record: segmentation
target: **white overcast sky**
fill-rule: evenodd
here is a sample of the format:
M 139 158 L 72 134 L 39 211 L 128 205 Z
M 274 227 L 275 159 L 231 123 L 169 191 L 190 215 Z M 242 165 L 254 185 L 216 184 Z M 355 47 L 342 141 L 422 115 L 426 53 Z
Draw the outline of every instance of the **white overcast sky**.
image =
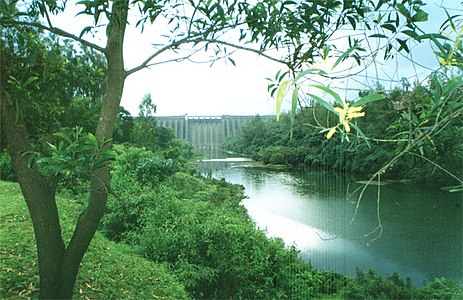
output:
M 127 78 L 122 99 L 121 105 L 134 115 L 138 114 L 138 106 L 144 95 L 150 93 L 153 101 L 157 106 L 157 115 L 218 115 L 227 114 L 236 115 L 275 114 L 275 105 L 267 90 L 267 83 L 266 77 L 273 77 L 282 66 L 248 52 L 235 52 L 232 57 L 236 62 L 236 66 L 219 60 L 211 67 L 207 64 L 201 64 L 184 61 L 157 65 L 134 74 Z M 127 28 L 125 40 L 124 57 L 127 69 L 138 65 L 154 51 L 151 45 L 160 34 L 157 28 L 147 28 L 142 34 L 139 29 L 132 25 Z M 403 60 L 396 60 L 378 67 L 381 78 L 399 79 L 403 77 L 413 77 L 416 73 L 422 78 L 430 72 Z M 445 15 L 443 11 L 439 6 L 461 8 L 459 4 L 460 0 L 435 0 L 429 1 L 424 10 L 432 14 L 426 25 L 430 32 L 438 29 L 444 19 Z M 91 19 L 84 16 L 74 17 L 78 9 L 70 7 L 64 16 L 56 17 L 53 21 L 54 25 L 77 34 L 86 26 L 90 25 Z M 428 44 L 415 49 L 413 58 L 422 64 L 436 68 L 437 62 Z M 371 67 L 368 71 L 368 78 L 357 78 L 362 84 L 374 84 L 375 72 Z M 360 86 L 352 80 L 335 82 L 338 87 Z M 104 46 L 104 41 L 95 38 L 93 42 Z

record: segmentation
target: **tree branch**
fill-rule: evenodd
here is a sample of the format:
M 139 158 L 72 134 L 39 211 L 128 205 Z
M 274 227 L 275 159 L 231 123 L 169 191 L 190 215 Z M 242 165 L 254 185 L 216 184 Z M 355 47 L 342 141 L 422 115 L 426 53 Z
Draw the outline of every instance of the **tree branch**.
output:
M 50 28 L 54 28 L 54 27 L 51 22 L 50 15 L 49 17 L 48 11 L 46 5 L 43 0 L 41 1 L 43 6 L 45 16 L 46 16 L 47 21 Z
M 149 66 L 150 61 L 154 59 L 157 56 L 168 50 L 172 49 L 179 46 L 180 45 L 185 43 L 192 42 L 193 41 L 189 41 L 190 37 L 186 37 L 180 40 L 176 41 L 175 41 L 168 45 L 167 45 L 155 52 L 151 55 L 142 63 L 138 66 L 131 69 L 125 72 L 125 77 L 127 77 L 134 73 L 139 71 Z
M 12 26 L 16 25 L 29 26 L 37 28 L 51 32 L 62 37 L 69 38 L 97 51 L 104 53 L 106 52 L 106 49 L 70 33 L 59 28 L 46 26 L 40 23 L 36 22 L 14 21 L 10 20 L 0 21 L 0 24 L 6 26 Z
M 255 53 L 261 56 L 270 60 L 278 63 L 283 64 L 291 68 L 290 63 L 286 61 L 279 59 L 276 58 L 266 54 L 259 50 L 252 48 L 239 45 L 215 39 L 204 39 L 203 42 L 205 42 L 219 44 L 235 48 L 239 50 L 242 50 Z
M 286 61 L 282 60 L 276 58 L 266 54 L 261 51 L 256 49 L 235 44 L 215 39 L 208 39 L 193 37 L 186 37 L 163 47 L 151 55 L 142 63 L 138 66 L 126 71 L 125 76 L 127 77 L 138 71 L 155 64 L 150 64 L 150 61 L 159 55 L 166 51 L 187 43 L 199 43 L 203 42 L 208 43 L 213 43 L 227 46 L 232 47 L 236 49 L 255 53 L 261 56 L 270 60 L 290 67 L 290 63 Z M 177 61 L 177 59 L 172 59 L 171 61 Z M 186 56 L 187 58 L 191 56 Z

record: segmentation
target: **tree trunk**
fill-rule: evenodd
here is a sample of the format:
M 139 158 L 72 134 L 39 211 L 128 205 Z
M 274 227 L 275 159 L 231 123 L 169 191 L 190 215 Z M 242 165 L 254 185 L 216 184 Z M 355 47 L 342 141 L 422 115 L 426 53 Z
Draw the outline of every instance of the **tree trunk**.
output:
M 40 174 L 35 165 L 28 166 L 28 157 L 22 154 L 32 150 L 27 129 L 22 121 L 16 122 L 17 113 L 15 106 L 7 104 L 6 95 L 1 89 L 0 100 L 0 117 L 1 127 L 7 142 L 7 147 L 12 159 L 13 167 L 29 210 L 33 225 L 37 247 L 40 283 L 40 299 L 71 299 L 73 289 L 81 262 L 104 214 L 110 186 L 110 179 L 108 165 L 93 171 L 91 178 L 89 204 L 80 216 L 71 240 L 66 249 L 62 238 L 58 212 L 55 199 L 55 191 Z M 123 56 L 123 41 L 127 20 L 128 0 L 114 1 L 109 27 L 106 54 L 108 70 L 106 98 L 101 111 L 96 134 L 100 141 L 111 137 L 119 109 L 126 74 L 124 69 Z M 0 87 L 5 87 L 8 76 L 6 70 L 1 69 Z
M 78 272 L 80 263 L 90 243 L 105 212 L 108 195 L 110 188 L 110 182 L 109 169 L 106 164 L 104 167 L 97 169 L 92 172 L 90 187 L 90 196 L 88 206 L 79 217 L 74 233 L 68 246 L 65 252 L 64 259 L 62 266 L 61 277 L 62 298 L 70 298 L 72 295 L 72 291 Z M 100 142 L 104 139 L 111 138 L 114 128 L 121 100 L 125 78 L 125 72 L 123 58 L 123 44 L 125 31 L 127 20 L 128 4 L 127 0 L 115 1 L 112 8 L 112 18 L 109 26 L 108 39 L 106 50 L 106 55 L 108 66 L 108 72 L 106 92 L 106 97 L 102 108 L 97 126 L 96 135 Z
M 56 283 L 59 281 L 65 247 L 62 238 L 57 206 L 55 200 L 55 191 L 40 174 L 35 166 L 28 167 L 28 157 L 21 154 L 31 150 L 27 129 L 22 121 L 16 122 L 16 116 L 17 112 L 14 106 L 7 106 L 6 99 L 2 95 L 0 102 L 0 113 L 1 125 L 7 144 L 7 148 L 12 160 L 14 169 L 23 195 L 26 201 L 32 220 L 37 248 L 40 283 L 40 298 L 57 298 L 59 294 L 59 285 Z

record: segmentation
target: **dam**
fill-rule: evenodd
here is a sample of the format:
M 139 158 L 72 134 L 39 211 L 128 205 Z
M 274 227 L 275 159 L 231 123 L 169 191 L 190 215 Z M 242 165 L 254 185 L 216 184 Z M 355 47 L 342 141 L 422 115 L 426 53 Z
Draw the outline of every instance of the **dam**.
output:
M 168 127 L 172 128 L 176 138 L 179 139 L 190 141 L 195 150 L 203 151 L 207 150 L 218 149 L 220 145 L 227 137 L 231 137 L 237 134 L 242 125 L 251 121 L 256 116 L 238 116 L 232 115 L 210 116 L 195 116 L 182 115 L 178 116 L 155 116 L 156 126 L 161 127 Z M 265 120 L 275 118 L 275 116 L 260 116 L 261 120 Z

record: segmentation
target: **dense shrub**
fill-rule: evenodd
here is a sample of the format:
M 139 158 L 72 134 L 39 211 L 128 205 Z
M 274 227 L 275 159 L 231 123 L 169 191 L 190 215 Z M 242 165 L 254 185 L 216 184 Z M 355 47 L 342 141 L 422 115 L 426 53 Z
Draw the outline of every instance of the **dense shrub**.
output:
M 277 165 L 284 164 L 288 164 L 288 155 L 290 151 L 291 150 L 287 147 L 279 146 L 275 146 L 271 147 L 268 147 L 259 151 L 259 157 L 261 161 L 265 164 L 273 164 Z
M 384 278 L 380 277 L 377 273 L 371 270 L 364 272 L 358 269 L 357 272 L 356 278 L 348 283 L 344 291 L 345 298 L 350 299 L 412 299 L 416 297 L 416 290 L 411 287 L 411 283 L 409 279 L 405 280 L 401 279 L 397 273 L 394 273 Z
M 0 152 L 0 180 L 9 181 L 15 181 L 16 179 L 12 165 L 12 163 L 10 155 L 4 151 L 5 152 Z
M 159 154 L 153 152 L 142 148 L 136 148 L 130 147 L 118 156 L 113 173 L 116 176 L 126 176 L 133 179 L 140 184 L 154 185 L 162 181 L 174 173 L 175 169 L 175 165 L 173 159 L 166 159 Z
M 138 253 L 152 261 L 160 263 L 166 263 L 194 298 L 222 299 L 229 298 L 263 299 L 274 298 L 306 298 L 315 296 L 320 288 L 313 285 L 313 269 L 299 258 L 296 249 L 286 249 L 283 242 L 277 239 L 269 240 L 263 231 L 256 230 L 255 226 L 240 203 L 244 196 L 242 186 L 229 184 L 223 180 L 209 179 L 183 172 L 178 172 L 163 179 L 146 184 L 141 181 L 136 171 L 140 161 L 136 156 L 143 157 L 153 155 L 150 151 L 139 149 L 128 149 L 116 162 L 113 174 L 113 189 L 116 196 L 109 201 L 107 213 L 103 221 L 102 230 L 108 237 L 134 246 Z
M 408 280 L 403 280 L 395 273 L 383 279 L 372 271 L 364 272 L 359 270 L 355 279 L 331 272 L 319 272 L 301 260 L 295 248 L 287 248 L 281 239 L 268 239 L 264 231 L 258 230 L 240 203 L 244 196 L 242 187 L 222 180 L 202 177 L 185 169 L 177 168 L 176 172 L 161 179 L 155 170 L 149 170 L 142 181 L 138 172 L 141 159 L 161 155 L 142 149 L 127 149 L 115 163 L 112 180 L 113 195 L 108 204 L 108 210 L 102 225 L 102 231 L 110 238 L 130 245 L 137 253 L 153 262 L 165 264 L 187 290 L 191 297 L 199 299 L 309 299 L 325 294 L 336 295 L 349 299 L 412 299 L 452 296 L 462 292 L 448 282 L 438 281 L 420 291 L 413 288 Z M 153 180 L 145 180 L 153 175 Z
M 463 288 L 454 282 L 450 280 L 443 278 L 438 278 L 433 281 L 427 284 L 418 294 L 418 299 L 463 299 Z

